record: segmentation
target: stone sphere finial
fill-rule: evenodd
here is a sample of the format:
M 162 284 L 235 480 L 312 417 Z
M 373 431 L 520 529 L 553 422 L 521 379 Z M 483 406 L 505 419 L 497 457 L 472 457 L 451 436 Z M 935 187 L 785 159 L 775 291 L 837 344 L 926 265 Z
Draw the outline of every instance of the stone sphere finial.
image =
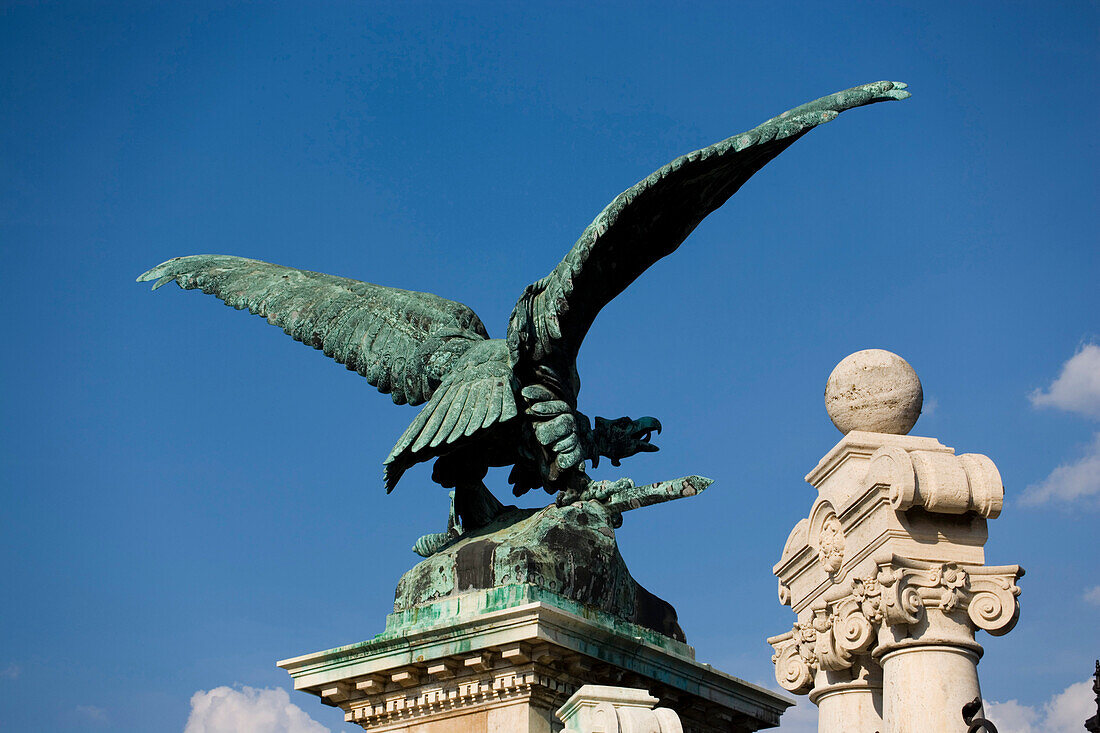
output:
M 910 364 L 895 353 L 879 349 L 867 349 L 850 354 L 836 366 L 828 378 L 825 391 L 826 410 L 834 425 L 844 434 L 854 430 L 894 434 L 906 434 L 912 429 L 921 413 L 923 394 L 921 382 Z

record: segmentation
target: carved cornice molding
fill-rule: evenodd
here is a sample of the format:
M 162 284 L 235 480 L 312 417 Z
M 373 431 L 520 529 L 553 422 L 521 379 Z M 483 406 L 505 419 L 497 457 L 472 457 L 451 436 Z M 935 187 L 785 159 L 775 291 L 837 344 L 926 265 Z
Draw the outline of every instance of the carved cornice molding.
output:
M 552 670 L 532 663 L 516 669 L 499 670 L 453 679 L 454 673 L 424 675 L 423 681 L 415 674 L 406 689 L 364 694 L 362 684 L 357 685 L 361 697 L 343 704 L 346 722 L 354 723 L 366 729 L 384 727 L 402 723 L 424 723 L 435 719 L 451 717 L 459 710 L 499 706 L 514 700 L 540 698 L 545 707 L 553 707 L 579 686 L 578 680 L 571 675 L 564 679 L 560 670 Z M 396 680 L 401 674 L 389 675 Z M 339 705 L 338 698 L 331 701 Z
M 684 729 L 679 717 L 672 709 L 656 706 L 659 700 L 643 689 L 586 684 L 575 692 L 555 714 L 565 725 L 564 733 L 588 733 L 592 731 L 603 731 L 607 733 L 683 733 Z
M 847 434 L 821 459 L 816 467 L 805 476 L 805 481 L 816 487 L 820 487 L 836 474 L 843 472 L 849 462 L 867 461 L 882 445 L 893 445 L 909 450 L 937 451 L 953 453 L 952 449 L 945 446 L 933 438 L 908 435 L 895 435 L 854 430 Z
M 824 596 L 834 596 L 836 584 L 847 584 L 855 575 L 868 575 L 874 558 L 885 551 L 932 561 L 953 561 L 979 566 L 984 560 L 983 546 L 987 536 L 986 521 L 998 516 L 1003 505 L 1004 488 L 998 469 L 987 456 L 976 454 L 955 455 L 954 450 L 930 438 L 852 432 L 838 443 L 808 477 L 819 493 L 807 517 L 793 527 L 773 572 L 779 577 L 779 600 L 801 614 Z

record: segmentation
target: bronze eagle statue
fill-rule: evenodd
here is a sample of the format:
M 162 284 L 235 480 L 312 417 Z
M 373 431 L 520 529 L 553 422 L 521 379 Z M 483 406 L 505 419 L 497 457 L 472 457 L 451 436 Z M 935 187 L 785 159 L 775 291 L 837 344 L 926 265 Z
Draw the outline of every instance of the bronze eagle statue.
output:
M 199 255 L 174 258 L 143 273 L 137 281 L 155 281 L 154 289 L 169 282 L 214 295 L 236 309 L 246 309 L 358 373 L 397 404 L 426 404 L 397 441 L 384 463 L 384 484 L 391 492 L 410 466 L 435 458 L 432 480 L 454 491 L 453 512 L 467 531 L 487 524 L 503 507 L 482 483 L 489 467 L 512 466 L 509 480 L 517 497 L 537 487 L 558 495 L 559 506 L 581 499 L 592 484 L 585 467 L 605 456 L 615 465 L 633 454 L 658 450 L 649 440 L 662 425 L 653 417 L 591 420 L 577 409 L 580 380 L 575 363 L 584 337 L 600 310 L 654 263 L 675 251 L 698 224 L 731 197 L 749 178 L 808 131 L 850 108 L 909 97 L 903 83 L 880 81 L 839 92 L 789 110 L 748 131 L 673 160 L 615 198 L 583 232 L 577 242 L 550 274 L 526 287 L 511 314 L 505 339 L 492 339 L 476 314 L 467 306 L 431 294 L 404 290 L 232 256 Z

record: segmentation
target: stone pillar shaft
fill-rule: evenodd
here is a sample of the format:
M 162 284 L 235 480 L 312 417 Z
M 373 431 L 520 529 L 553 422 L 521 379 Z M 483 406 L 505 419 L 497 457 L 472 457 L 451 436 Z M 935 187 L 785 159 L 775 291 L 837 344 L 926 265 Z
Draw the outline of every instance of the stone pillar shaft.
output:
M 836 733 L 840 731 L 847 733 L 881 733 L 883 724 L 882 703 L 882 688 L 857 687 L 828 690 L 815 698 L 819 709 L 819 733 Z
M 943 644 L 906 646 L 887 653 L 882 658 L 884 682 L 883 717 L 885 724 L 884 733 L 926 733 L 930 731 L 945 731 L 962 730 L 961 710 L 964 704 L 981 697 L 977 673 L 978 655 L 971 649 Z M 839 727 L 830 730 L 838 731 L 846 729 Z

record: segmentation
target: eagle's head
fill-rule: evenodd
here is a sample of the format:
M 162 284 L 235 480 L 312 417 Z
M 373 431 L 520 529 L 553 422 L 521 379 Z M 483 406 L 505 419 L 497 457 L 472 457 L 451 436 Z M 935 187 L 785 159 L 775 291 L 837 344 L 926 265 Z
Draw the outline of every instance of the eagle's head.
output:
M 621 460 L 641 452 L 656 452 L 659 448 L 649 441 L 654 430 L 659 434 L 662 428 L 661 423 L 655 417 L 643 417 L 636 420 L 626 417 L 611 420 L 596 416 L 595 425 L 590 434 L 590 438 L 593 449 L 590 457 L 594 468 L 598 466 L 599 458 L 603 456 L 609 458 L 612 465 L 618 467 Z

